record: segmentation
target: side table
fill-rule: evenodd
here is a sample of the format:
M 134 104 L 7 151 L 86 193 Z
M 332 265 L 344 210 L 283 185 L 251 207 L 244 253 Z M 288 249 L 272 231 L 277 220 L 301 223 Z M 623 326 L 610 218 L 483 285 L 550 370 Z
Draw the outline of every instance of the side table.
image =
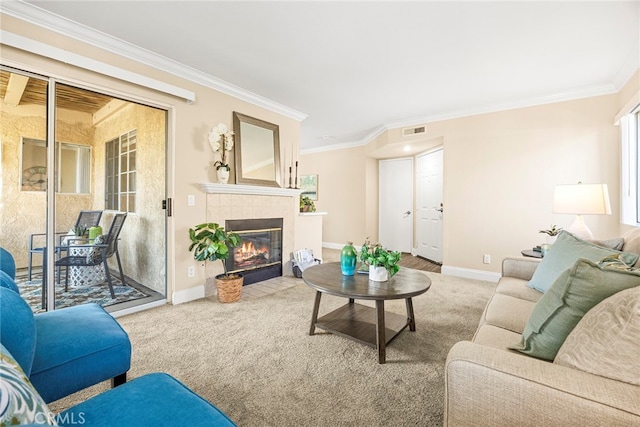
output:
M 523 256 L 528 257 L 538 258 L 542 258 L 542 256 L 541 252 L 536 251 L 532 250 L 528 249 L 530 250 L 522 250 L 521 253 Z

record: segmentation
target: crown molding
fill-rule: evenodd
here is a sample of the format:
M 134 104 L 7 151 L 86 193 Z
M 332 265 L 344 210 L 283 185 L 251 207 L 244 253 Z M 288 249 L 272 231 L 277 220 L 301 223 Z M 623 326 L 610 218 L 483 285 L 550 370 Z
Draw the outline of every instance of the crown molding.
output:
M 355 147 L 366 145 L 385 132 L 390 130 L 420 125 L 424 125 L 428 126 L 430 123 L 467 117 L 478 115 L 511 110 L 580 99 L 611 94 L 619 91 L 620 87 L 613 83 L 607 83 L 598 86 L 594 86 L 572 91 L 564 92 L 546 96 L 526 99 L 513 102 L 498 104 L 493 104 L 479 107 L 453 111 L 449 113 L 435 115 L 431 115 L 404 121 L 386 123 L 378 127 L 372 132 L 361 139 L 352 142 L 331 144 L 321 147 L 316 147 L 309 149 L 301 150 L 301 154 L 309 154 Z
M 301 122 L 309 116 L 303 113 L 251 92 L 218 78 L 192 68 L 178 62 L 78 23 L 49 12 L 36 6 L 19 1 L 3 1 L 1 12 L 27 22 L 106 51 L 154 68 L 231 96 Z
M 614 78 L 613 83 L 618 91 L 624 87 L 624 86 L 640 67 L 640 39 L 635 47 L 631 51 L 626 60 Z

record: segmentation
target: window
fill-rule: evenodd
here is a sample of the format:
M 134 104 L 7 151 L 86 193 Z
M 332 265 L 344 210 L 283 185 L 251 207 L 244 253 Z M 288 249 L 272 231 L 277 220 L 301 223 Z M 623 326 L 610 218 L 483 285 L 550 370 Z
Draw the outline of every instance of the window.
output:
M 55 182 L 55 188 L 57 193 L 84 194 L 90 193 L 91 183 L 91 147 L 67 143 L 56 142 L 56 155 L 57 163 Z M 45 191 L 47 178 L 46 157 L 46 141 L 27 138 L 22 138 L 22 154 L 21 191 Z
M 137 135 L 136 130 L 132 130 L 106 143 L 106 163 L 105 167 L 106 183 L 105 205 L 106 209 L 115 210 L 126 212 L 135 212 L 136 203 L 136 157 Z
M 622 117 L 620 121 L 622 142 L 621 183 L 621 222 L 628 225 L 640 226 L 640 178 L 639 174 L 640 154 L 640 105 L 633 112 Z

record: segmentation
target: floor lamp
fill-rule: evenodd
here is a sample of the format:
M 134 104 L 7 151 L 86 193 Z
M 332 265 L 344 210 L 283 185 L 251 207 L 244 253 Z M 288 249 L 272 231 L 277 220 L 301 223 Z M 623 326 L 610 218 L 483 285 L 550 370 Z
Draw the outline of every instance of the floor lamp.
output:
M 578 184 L 564 185 L 557 185 L 554 192 L 553 213 L 568 214 L 575 214 L 576 218 L 573 223 L 567 231 L 582 239 L 592 239 L 593 235 L 585 223 L 582 215 L 594 215 L 611 214 L 611 210 L 608 192 L 607 184 L 583 184 L 579 182 Z

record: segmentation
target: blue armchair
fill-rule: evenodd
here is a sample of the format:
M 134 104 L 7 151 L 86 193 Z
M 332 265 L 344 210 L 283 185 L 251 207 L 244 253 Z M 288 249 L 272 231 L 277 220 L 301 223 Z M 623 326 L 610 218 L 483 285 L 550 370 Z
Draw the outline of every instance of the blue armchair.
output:
M 0 402 L 0 425 L 16 423 L 41 424 L 52 420 L 61 425 L 84 424 L 94 426 L 133 425 L 149 425 L 231 426 L 235 425 L 225 414 L 172 377 L 161 373 L 149 374 L 120 385 L 58 414 L 51 413 L 45 404 L 114 376 L 123 378 L 130 366 L 131 346 L 127 335 L 114 318 L 97 305 L 89 304 L 34 315 L 26 302 L 9 286 L 0 286 L 0 380 L 2 384 L 2 398 Z M 4 278 L 1 282 L 13 281 L 6 272 L 0 272 Z

